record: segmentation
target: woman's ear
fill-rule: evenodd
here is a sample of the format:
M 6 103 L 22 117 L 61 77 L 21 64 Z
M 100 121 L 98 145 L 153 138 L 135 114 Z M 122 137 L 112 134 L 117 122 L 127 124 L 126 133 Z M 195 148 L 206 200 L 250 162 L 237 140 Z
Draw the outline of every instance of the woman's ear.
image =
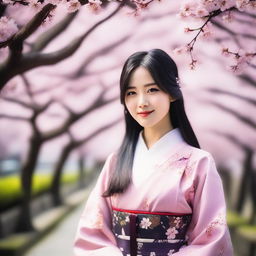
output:
M 169 98 L 170 102 L 173 102 L 177 99 L 174 99 L 171 95 Z

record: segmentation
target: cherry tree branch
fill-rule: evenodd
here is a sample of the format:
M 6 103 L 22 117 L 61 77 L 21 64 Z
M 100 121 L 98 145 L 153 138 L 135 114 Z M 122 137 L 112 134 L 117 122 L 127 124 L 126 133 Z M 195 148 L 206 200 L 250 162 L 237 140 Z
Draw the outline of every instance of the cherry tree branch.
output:
M 230 114 L 239 120 L 243 122 L 242 123 L 249 125 L 251 128 L 255 129 L 256 127 L 256 122 L 248 117 L 244 116 L 243 114 L 239 113 L 235 110 L 232 109 L 217 102 L 216 102 L 209 100 L 200 100 L 203 102 L 207 102 L 205 103 L 211 104 L 215 106 L 225 112 Z
M 104 96 L 106 92 L 102 90 L 102 91 L 89 107 L 78 113 L 70 113 L 70 115 L 69 116 L 61 126 L 48 132 L 44 134 L 43 139 L 44 141 L 49 140 L 62 134 L 73 124 L 84 116 L 88 114 L 94 110 L 102 107 L 108 104 L 113 102 L 118 99 L 118 97 L 114 97 L 109 99 L 105 99 L 104 101 Z
M 233 92 L 229 91 L 227 91 L 220 89 L 212 87 L 205 89 L 207 91 L 211 93 L 222 94 L 234 97 L 235 98 L 242 100 L 247 103 L 249 103 L 254 106 L 256 106 L 256 100 L 242 95 L 241 94 L 237 94 Z
M 47 31 L 40 35 L 37 39 L 32 45 L 31 50 L 33 52 L 38 52 L 42 50 L 54 39 L 60 34 L 67 28 L 78 13 L 79 12 L 74 12 L 65 16 L 65 18 L 61 21 L 52 27 Z
M 37 108 L 37 106 L 36 105 L 27 103 L 16 98 L 13 98 L 5 96 L 0 98 L 4 100 L 5 100 L 5 101 L 14 103 L 19 105 L 25 108 L 32 110 Z
M 26 122 L 30 120 L 30 118 L 29 118 L 18 116 L 4 114 L 0 114 L 0 120 L 1 118 L 6 119 L 8 119 L 18 121 L 26 121 Z
M 106 21 L 115 15 L 124 5 L 127 1 L 123 1 L 116 9 L 116 10 L 103 19 L 98 22 L 94 25 L 86 32 L 82 35 L 76 38 L 65 47 L 57 51 L 50 53 L 43 53 L 31 51 L 22 55 L 20 50 L 19 52 L 20 57 L 18 59 L 17 56 L 14 58 L 8 58 L 6 62 L 3 63 L 0 67 L 0 90 L 5 86 L 6 82 L 16 75 L 20 74 L 37 67 L 46 65 L 50 65 L 55 64 L 62 60 L 67 58 L 73 54 L 77 50 L 84 40 L 88 36 L 99 26 Z M 26 38 L 25 36 L 20 38 Z M 13 57 L 15 55 L 12 53 Z
M 2 47 L 9 46 L 11 50 L 15 49 L 17 47 L 22 50 L 22 48 L 21 46 L 25 39 L 27 39 L 30 35 L 36 31 L 47 17 L 52 10 L 56 8 L 56 6 L 51 4 L 48 4 L 42 8 L 42 10 L 37 13 L 25 26 L 21 28 L 21 30 L 16 33 L 13 37 L 6 41 L 0 43 L 0 48 Z

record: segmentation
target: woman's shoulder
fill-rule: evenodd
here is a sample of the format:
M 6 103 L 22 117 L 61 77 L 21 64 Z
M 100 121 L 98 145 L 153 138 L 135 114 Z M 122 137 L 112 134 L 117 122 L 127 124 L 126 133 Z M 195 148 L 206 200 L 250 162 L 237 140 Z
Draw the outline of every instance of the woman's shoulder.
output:
M 198 164 L 202 162 L 208 163 L 210 162 L 215 164 L 215 162 L 212 154 L 208 151 L 204 149 L 195 147 L 187 144 L 187 151 L 190 152 L 189 155 L 190 164 L 192 161 L 193 165 Z
M 190 170 L 191 174 L 194 173 L 195 176 L 200 176 L 202 177 L 210 173 L 215 172 L 216 172 L 216 164 L 213 155 L 208 151 L 207 150 L 191 146 L 189 146 L 191 153 L 188 162 L 187 166 L 187 170 Z
M 199 158 L 211 158 L 213 157 L 211 153 L 208 151 L 204 149 L 195 147 L 194 146 L 190 146 L 191 149 L 193 154 L 194 155 Z

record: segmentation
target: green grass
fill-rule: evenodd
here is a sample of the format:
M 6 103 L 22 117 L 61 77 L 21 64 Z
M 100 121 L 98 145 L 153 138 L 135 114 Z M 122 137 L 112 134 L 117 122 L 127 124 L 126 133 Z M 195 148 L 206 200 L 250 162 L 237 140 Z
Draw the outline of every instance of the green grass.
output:
M 22 191 L 21 190 L 21 186 L 20 177 L 17 175 L 10 175 L 12 176 L 1 177 L 0 180 L 0 207 L 2 208 L 20 199 Z M 50 186 L 52 178 L 53 177 L 49 174 L 35 174 L 33 178 L 32 195 L 36 195 L 43 192 L 48 190 Z M 61 181 L 62 184 L 68 184 L 76 182 L 78 179 L 78 174 L 71 174 L 67 173 L 62 176 Z
M 15 234 L 7 238 L 4 238 L 0 240 L 0 248 L 3 249 L 8 249 L 12 248 L 13 249 L 17 249 L 24 245 L 28 240 L 32 238 L 34 234 L 32 233 L 24 233 L 20 234 Z
M 240 234 L 241 235 L 247 239 L 251 241 L 256 242 L 256 225 L 245 225 L 240 227 L 239 226 L 238 231 Z
M 230 211 L 228 211 L 227 214 L 227 222 L 230 227 L 238 227 L 236 226 L 247 224 L 248 220 L 244 217 L 234 212 Z

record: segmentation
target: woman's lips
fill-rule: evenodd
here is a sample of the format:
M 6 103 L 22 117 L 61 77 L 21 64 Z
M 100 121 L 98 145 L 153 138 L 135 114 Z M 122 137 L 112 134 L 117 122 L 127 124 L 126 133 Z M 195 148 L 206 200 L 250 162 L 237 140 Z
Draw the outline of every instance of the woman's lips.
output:
M 137 114 L 140 115 L 142 117 L 146 117 L 154 111 L 153 109 L 152 111 L 148 111 L 140 112 Z

